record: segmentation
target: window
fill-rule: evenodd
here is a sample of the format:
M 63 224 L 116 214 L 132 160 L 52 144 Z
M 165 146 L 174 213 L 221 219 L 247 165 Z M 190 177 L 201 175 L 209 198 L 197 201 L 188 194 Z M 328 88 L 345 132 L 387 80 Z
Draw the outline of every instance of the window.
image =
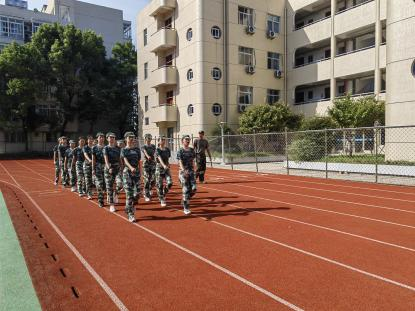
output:
M 145 108 L 144 109 L 146 113 L 149 109 L 149 97 L 147 96 L 145 96 Z
M 280 92 L 279 90 L 269 89 L 267 91 L 267 103 L 269 104 L 273 104 L 278 102 L 280 98 Z
M 324 99 L 326 99 L 330 98 L 330 87 L 326 87 L 324 90 Z
M 1 21 L 0 30 L 0 36 L 8 37 L 16 39 L 23 39 L 24 35 L 23 34 L 24 25 L 23 20 L 5 17 L 0 17 L 0 23 Z
M 187 72 L 187 79 L 188 81 L 192 81 L 193 79 L 193 70 L 191 69 L 190 68 Z
M 123 24 L 123 33 L 124 39 L 131 40 L 132 38 L 132 34 L 131 23 L 129 22 L 127 22 Z
M 144 46 L 146 46 L 148 42 L 148 32 L 147 27 L 145 30 L 144 28 L 143 36 Z
M 168 54 L 165 58 L 165 65 L 168 66 L 172 66 L 173 64 L 173 56 L 171 53 L 169 56 Z
M 312 100 L 314 96 L 313 91 L 308 91 L 307 95 L 308 93 L 307 97 L 308 96 L 309 101 L 310 100 Z
M 191 116 L 194 114 L 194 107 L 191 103 L 190 105 L 188 105 L 187 109 L 187 113 L 190 117 Z
M 412 64 L 411 71 L 413 76 L 415 77 L 415 59 Z
M 295 103 L 299 104 L 300 103 L 304 103 L 305 101 L 305 95 L 303 91 L 299 91 L 301 92 L 296 92 L 295 97 Z
M 309 55 L 308 58 L 308 63 L 312 63 L 314 60 L 314 59 L 313 55 Z
M 325 58 L 330 58 L 331 56 L 331 50 L 329 49 L 327 50 L 325 50 Z
M 174 93 L 172 89 L 171 91 L 167 91 L 166 94 L 166 105 L 170 105 L 169 106 L 173 105 L 174 101 Z
M 331 16 L 331 11 L 326 11 L 325 13 L 325 17 L 327 17 Z
M 238 24 L 245 25 L 253 25 L 253 9 L 241 6 L 239 6 L 238 9 Z
M 303 66 L 305 61 L 304 58 L 305 57 L 298 57 L 297 59 L 296 57 L 295 64 L 296 67 Z
M 37 32 L 39 28 L 42 24 L 42 23 L 37 22 L 33 22 L 32 25 L 32 32 L 33 34 Z
M 253 94 L 253 88 L 248 86 L 238 86 L 238 91 L 237 89 L 238 97 L 238 106 L 245 106 L 245 107 L 252 104 L 253 100 L 252 98 Z
M 239 50 L 239 64 L 246 65 L 252 65 L 253 63 L 253 57 L 254 51 L 252 48 L 242 47 L 240 45 Z
M 338 86 L 338 95 L 341 96 L 345 95 L 345 85 L 342 85 Z M 326 98 L 328 98 L 331 96 L 329 95 L 330 96 L 326 96 Z
M 146 117 L 144 120 L 145 125 L 149 125 L 149 117 Z
M 214 80 L 220 80 L 221 78 L 221 70 L 219 68 L 215 67 L 213 68 L 211 73 Z
M 48 117 L 55 115 L 58 115 L 58 111 L 56 107 L 57 106 L 54 106 L 46 104 L 37 104 L 35 110 L 36 110 L 36 114 L 41 116 Z
M 148 63 L 145 63 L 144 66 L 144 79 L 147 79 L 148 77 Z
M 172 17 L 169 17 L 169 18 L 165 20 L 165 24 L 164 27 L 168 29 L 171 29 L 172 27 Z
M 219 39 L 221 38 L 221 29 L 217 26 L 213 26 L 211 29 L 211 35 L 214 37 L 212 38 Z
M 268 52 L 268 59 L 267 63 L 268 69 L 279 70 L 280 70 L 280 53 Z
M 14 143 L 25 142 L 25 136 L 23 132 L 6 132 L 5 135 L 5 141 L 7 142 Z
M 191 41 L 193 36 L 193 33 L 192 28 L 189 28 L 187 31 L 186 35 L 186 39 L 189 41 Z
M 276 33 L 279 33 L 280 31 L 280 16 L 268 15 L 267 22 L 267 30 L 272 31 Z
M 214 103 L 212 106 L 212 111 L 213 115 L 218 116 L 221 114 L 222 110 L 222 108 L 220 104 L 218 103 Z

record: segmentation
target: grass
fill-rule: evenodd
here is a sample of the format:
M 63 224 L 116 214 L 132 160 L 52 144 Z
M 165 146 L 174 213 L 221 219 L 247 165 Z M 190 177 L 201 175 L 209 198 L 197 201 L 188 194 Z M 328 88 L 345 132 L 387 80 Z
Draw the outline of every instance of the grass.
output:
M 385 156 L 383 155 L 362 154 L 350 156 L 346 155 L 330 156 L 327 157 L 327 162 L 332 163 L 341 163 L 362 164 L 372 164 L 395 165 L 411 166 L 415 165 L 415 162 L 405 161 L 385 161 Z M 320 162 L 324 162 L 326 161 L 325 157 L 318 161 Z

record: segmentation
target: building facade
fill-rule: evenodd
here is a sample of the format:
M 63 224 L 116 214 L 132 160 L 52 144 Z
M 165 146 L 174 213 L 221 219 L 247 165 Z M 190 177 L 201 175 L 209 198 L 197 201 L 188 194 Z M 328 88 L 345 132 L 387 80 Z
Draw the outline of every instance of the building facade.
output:
M 153 0 L 137 15 L 138 69 L 140 104 L 143 115 L 143 131 L 157 135 L 196 134 L 201 127 L 208 132 L 221 121 L 236 129 L 240 114 L 249 105 L 267 103 L 271 104 L 280 100 L 290 105 L 294 111 L 302 113 L 306 116 L 324 115 L 334 99 L 350 94 L 355 97 L 370 95 L 387 102 L 387 125 L 406 125 L 415 123 L 415 48 L 411 35 L 415 29 L 415 2 L 411 0 L 294 0 L 278 1 L 274 0 L 244 1 L 220 0 Z

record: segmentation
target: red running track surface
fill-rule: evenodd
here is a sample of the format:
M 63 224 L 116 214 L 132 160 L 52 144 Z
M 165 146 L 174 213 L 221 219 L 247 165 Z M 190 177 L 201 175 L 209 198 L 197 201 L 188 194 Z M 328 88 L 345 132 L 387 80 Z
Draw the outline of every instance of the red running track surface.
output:
M 156 200 L 146 203 L 141 199 L 137 212 L 138 224 L 129 224 L 123 211 L 124 197 L 120 202 L 117 213 L 112 214 L 106 209 L 99 209 L 94 201 L 88 201 L 65 189 L 52 185 L 54 170 L 51 160 L 24 160 L 20 161 L 0 161 L 0 187 L 3 192 L 22 246 L 29 270 L 43 309 L 48 310 L 278 310 L 415 310 L 415 192 L 413 188 L 275 175 L 259 175 L 252 173 L 213 169 L 207 169 L 208 184 L 198 186 L 198 192 L 191 202 L 192 216 L 184 216 L 180 206 L 180 190 L 176 185 L 168 196 L 168 206 L 162 209 Z

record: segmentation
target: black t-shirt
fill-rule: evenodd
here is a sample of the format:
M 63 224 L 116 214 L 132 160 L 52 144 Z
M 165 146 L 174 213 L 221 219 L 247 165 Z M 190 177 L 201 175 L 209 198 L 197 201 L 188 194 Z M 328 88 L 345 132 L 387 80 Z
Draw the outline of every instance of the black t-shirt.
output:
M 151 145 L 144 144 L 142 147 L 143 152 L 146 151 L 148 155 L 149 156 L 153 159 L 149 161 L 145 155 L 144 157 L 144 162 L 153 162 L 155 157 L 156 147 L 154 144 L 149 144 Z
M 130 164 L 132 166 L 136 168 L 138 167 L 139 162 L 141 159 L 141 153 L 140 149 L 136 147 L 132 148 L 130 148 L 126 147 L 121 150 L 121 159 L 126 158 Z
M 104 146 L 101 146 L 97 145 L 92 148 L 92 154 L 95 155 L 96 161 L 96 163 L 104 164 L 105 162 L 103 152 Z
M 165 149 L 157 148 L 156 152 L 156 156 L 161 158 L 166 166 L 167 165 L 169 164 L 169 159 L 171 156 L 171 152 L 169 148 L 165 147 Z M 157 161 L 159 164 L 159 160 L 157 157 Z
M 107 145 L 107 146 L 104 147 L 103 154 L 107 156 L 110 164 L 119 164 L 120 156 L 120 150 L 117 146 L 113 147 Z
M 74 150 L 74 155 L 76 159 L 76 161 L 83 162 L 84 162 L 85 159 L 83 151 L 83 148 L 82 148 L 78 146 Z
M 67 150 L 68 148 L 69 150 L 69 146 L 65 145 L 59 145 L 58 148 L 59 153 L 62 159 L 65 157 L 65 154 Z
M 65 157 L 67 158 L 67 161 L 72 161 L 74 154 L 75 149 L 72 149 L 68 148 L 65 153 Z
M 83 148 L 83 152 L 87 154 L 92 161 L 92 149 L 89 145 L 85 145 Z
M 184 168 L 187 170 L 193 170 L 193 165 L 195 157 L 195 152 L 193 148 L 188 148 L 190 149 L 186 150 L 183 148 L 182 148 L 178 151 L 177 156 L 177 160 L 181 160 Z

